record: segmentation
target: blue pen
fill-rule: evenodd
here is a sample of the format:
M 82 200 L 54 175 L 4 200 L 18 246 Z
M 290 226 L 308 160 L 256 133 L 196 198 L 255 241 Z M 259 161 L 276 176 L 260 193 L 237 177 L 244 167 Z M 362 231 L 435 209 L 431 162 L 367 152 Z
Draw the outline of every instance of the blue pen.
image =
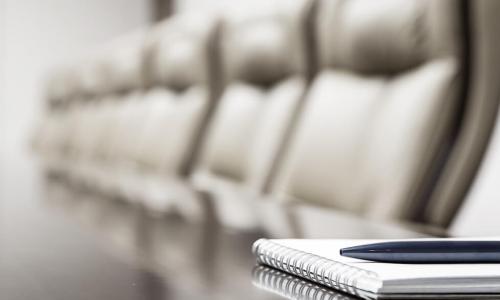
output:
M 341 249 L 340 254 L 347 257 L 379 262 L 417 264 L 436 264 L 459 263 L 500 263 L 500 241 L 466 241 L 450 240 L 432 241 L 425 240 L 421 241 L 401 241 L 385 242 L 355 246 Z

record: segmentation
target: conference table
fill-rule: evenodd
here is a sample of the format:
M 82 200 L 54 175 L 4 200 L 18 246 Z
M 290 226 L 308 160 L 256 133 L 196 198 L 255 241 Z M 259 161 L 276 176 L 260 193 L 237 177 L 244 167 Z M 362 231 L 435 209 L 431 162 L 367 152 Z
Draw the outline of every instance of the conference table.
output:
M 3 174 L 0 233 L 0 299 L 16 300 L 118 299 L 122 300 L 197 299 L 280 299 L 287 294 L 265 284 L 291 282 L 298 285 L 299 281 L 273 270 L 257 266 L 251 251 L 252 242 L 260 238 L 403 238 L 428 236 L 426 229 L 405 224 L 385 223 L 361 218 L 331 209 L 302 204 L 283 203 L 266 199 L 234 199 L 222 201 L 201 197 L 185 207 L 179 205 L 161 212 L 153 212 L 143 205 L 82 188 L 50 175 L 36 162 L 29 161 L 19 164 L 11 163 Z M 336 295 L 333 290 L 329 299 L 351 299 L 346 295 Z

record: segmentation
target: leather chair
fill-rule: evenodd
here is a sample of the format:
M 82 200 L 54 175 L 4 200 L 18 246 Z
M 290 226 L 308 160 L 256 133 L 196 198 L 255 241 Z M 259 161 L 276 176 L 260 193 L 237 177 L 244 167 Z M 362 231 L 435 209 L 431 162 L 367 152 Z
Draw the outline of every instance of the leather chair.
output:
M 429 203 L 421 219 L 426 222 L 441 227 L 448 227 L 464 201 L 473 200 L 466 197 L 480 166 L 489 143 L 492 131 L 497 121 L 497 115 L 500 98 L 500 87 L 497 82 L 500 77 L 500 61 L 497 56 L 500 51 L 500 41 L 498 34 L 500 27 L 500 20 L 498 16 L 500 5 L 499 1 L 485 0 L 478 1 L 464 1 L 460 2 L 463 8 L 462 13 L 463 21 L 467 29 L 466 36 L 469 45 L 468 58 L 468 67 L 470 74 L 468 78 L 467 93 L 467 99 L 464 104 L 460 127 L 456 134 L 456 140 L 448 161 L 443 168 L 442 176 L 440 176 L 430 197 Z
M 115 163 L 109 170 L 117 180 L 113 181 L 110 193 L 135 201 L 143 201 L 147 198 L 155 198 L 149 202 L 158 202 L 157 198 L 176 197 L 175 188 L 190 172 L 208 121 L 216 104 L 220 91 L 218 76 L 216 50 L 218 25 L 215 17 L 190 14 L 171 18 L 156 25 L 146 39 L 142 54 L 142 66 L 141 75 L 144 81 L 144 87 L 134 94 L 137 99 L 123 107 L 120 124 L 112 136 L 112 145 L 108 155 L 113 156 Z M 162 185 L 167 194 L 155 197 L 155 184 Z
M 313 6 L 311 1 L 294 1 L 287 4 L 274 11 L 268 11 L 236 17 L 227 15 L 221 31 L 221 51 L 225 88 L 207 134 L 200 160 L 192 176 L 192 181 L 196 190 L 210 197 L 216 197 L 219 203 L 226 203 L 215 209 L 221 214 L 221 218 L 228 217 L 227 222 L 248 222 L 240 226 L 248 226 L 252 220 L 244 221 L 246 207 L 233 207 L 235 197 L 252 199 L 261 195 L 265 188 L 273 169 L 275 161 L 281 152 L 300 108 L 311 72 L 308 68 L 308 57 L 305 47 L 307 36 L 307 25 Z
M 220 74 L 217 49 L 219 45 L 218 36 L 219 25 L 215 16 L 195 14 L 187 14 L 179 16 L 175 16 L 159 24 L 153 29 L 146 47 L 144 73 L 146 79 L 147 89 L 143 96 L 145 104 L 149 110 L 149 116 L 146 124 L 147 128 L 140 143 L 140 151 L 132 158 L 143 167 L 166 173 L 186 175 L 190 172 L 208 121 L 215 109 L 220 92 Z
M 53 70 L 45 86 L 45 101 L 41 117 L 37 124 L 36 130 L 32 140 L 34 148 L 43 158 L 43 164 L 48 168 L 53 169 L 54 173 L 59 172 L 61 167 L 63 158 L 67 157 L 69 150 L 71 117 L 69 113 L 72 102 L 76 92 L 76 75 L 75 68 L 70 65 L 65 65 Z
M 82 82 L 84 94 L 86 99 L 80 106 L 80 132 L 77 138 L 79 142 L 77 148 L 79 152 L 77 156 L 78 167 L 74 168 L 76 175 L 76 180 L 82 184 L 105 192 L 114 190 L 116 185 L 116 169 L 128 161 L 129 153 L 136 151 L 141 132 L 140 122 L 133 123 L 132 118 L 140 105 L 142 98 L 142 90 L 144 86 L 143 73 L 143 56 L 144 46 L 147 30 L 137 30 L 116 39 L 101 49 L 93 56 L 91 61 L 82 70 Z
M 319 2 L 315 25 L 318 63 L 321 70 L 314 80 L 306 98 L 306 104 L 282 165 L 273 184 L 273 194 L 282 199 L 312 203 L 332 207 L 372 218 L 417 220 L 426 208 L 428 196 L 435 180 L 439 176 L 452 148 L 466 95 L 463 85 L 467 83 L 464 34 L 461 17 L 462 8 L 459 1 L 338 1 L 324 0 Z
M 68 181 L 80 184 L 94 186 L 98 180 L 96 174 L 100 161 L 96 160 L 109 146 L 109 140 L 103 138 L 115 119 L 111 118 L 122 104 L 121 98 L 128 93 L 127 86 L 133 91 L 140 86 L 138 77 L 135 73 L 141 73 L 140 56 L 141 37 L 145 34 L 140 30 L 113 41 L 109 44 L 78 60 L 74 64 L 54 73 L 56 83 L 60 81 L 59 85 L 49 83 L 49 93 L 46 100 L 53 103 L 56 99 L 65 103 L 64 110 L 60 110 L 61 120 L 53 122 L 60 127 L 62 132 L 59 139 L 63 143 L 64 153 L 57 154 L 57 159 L 53 159 L 49 168 L 62 174 Z M 135 54 L 140 55 L 136 59 Z

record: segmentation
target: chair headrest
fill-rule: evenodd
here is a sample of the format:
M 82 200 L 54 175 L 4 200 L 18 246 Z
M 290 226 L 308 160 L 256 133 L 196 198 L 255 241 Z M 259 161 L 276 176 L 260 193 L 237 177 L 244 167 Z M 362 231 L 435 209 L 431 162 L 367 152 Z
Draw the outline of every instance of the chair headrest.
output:
M 164 85 L 174 89 L 182 90 L 194 84 L 199 84 L 207 81 L 208 64 L 208 60 L 211 59 L 208 47 L 216 29 L 217 20 L 215 16 L 191 13 L 175 16 L 158 24 L 148 38 L 146 49 L 145 66 L 145 72 L 147 85 Z
M 403 0 L 390 0 L 368 1 L 361 0 L 343 1 L 325 0 L 320 3 L 317 20 L 318 52 L 319 60 L 322 67 L 338 67 L 364 73 L 392 73 L 405 71 L 437 56 L 453 54 L 457 49 L 457 43 L 454 39 L 457 35 L 451 32 L 457 28 L 450 28 L 449 24 L 454 24 L 447 20 L 452 14 L 447 12 L 447 5 L 456 5 L 457 1 Z
M 140 88 L 144 85 L 143 66 L 144 45 L 147 31 L 144 29 L 138 29 L 111 42 L 103 51 L 103 55 L 94 62 L 93 69 L 94 75 L 97 79 L 107 83 L 103 88 L 112 93 L 128 91 Z
M 237 80 L 263 85 L 268 85 L 281 80 L 288 75 L 304 72 L 306 63 L 302 36 L 303 32 L 301 24 L 304 20 L 303 15 L 309 1 L 294 1 L 293 5 L 288 2 L 273 11 L 269 10 L 265 14 L 241 16 L 237 18 L 227 17 L 222 30 L 222 55 L 226 81 Z
M 45 90 L 46 98 L 51 106 L 56 106 L 68 101 L 73 97 L 77 95 L 79 91 L 77 87 L 77 69 L 72 65 L 64 65 L 54 69 L 48 75 L 47 81 L 45 83 Z

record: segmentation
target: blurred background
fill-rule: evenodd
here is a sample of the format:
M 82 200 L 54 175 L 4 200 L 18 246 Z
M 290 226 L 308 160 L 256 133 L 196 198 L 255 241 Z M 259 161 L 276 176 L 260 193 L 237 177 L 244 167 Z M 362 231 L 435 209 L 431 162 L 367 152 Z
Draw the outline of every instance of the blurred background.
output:
M 47 87 L 50 77 L 64 66 L 75 65 L 84 58 L 94 55 L 105 45 L 119 37 L 124 36 L 132 32 L 151 30 L 152 26 L 172 16 L 192 13 L 206 15 L 212 14 L 233 16 L 239 14 L 264 12 L 274 9 L 278 2 L 262 0 L 256 1 L 206 0 L 147 0 L 69 1 L 65 0 L 29 1 L 0 0 L 0 174 L 0 198 L 2 202 L 14 201 L 18 194 L 8 187 L 17 184 L 18 180 L 12 173 L 35 161 L 31 144 L 47 111 Z M 451 224 L 450 231 L 457 235 L 500 235 L 500 222 L 498 218 L 500 211 L 500 189 L 497 181 L 500 176 L 500 132 L 496 121 L 495 126 L 478 170 L 461 206 Z M 27 182 L 35 179 L 28 176 L 23 178 Z M 262 48 L 266 46 L 265 37 Z
M 250 269 L 255 263 L 249 247 L 256 238 L 395 238 L 429 236 L 500 236 L 500 123 L 497 117 L 499 99 L 500 54 L 500 1 L 488 0 L 272 0 L 43 0 L 0 0 L 0 279 L 0 295 L 10 299 L 39 299 L 40 290 L 47 291 L 48 299 L 68 299 L 68 295 L 81 295 L 80 299 L 116 298 L 127 299 L 206 298 L 227 299 L 242 296 L 263 299 L 249 284 Z M 88 232 L 70 222 L 75 219 L 93 229 Z M 55 207 L 64 211 L 64 218 L 50 210 Z M 101 249 L 113 248 L 111 260 Z M 113 257 L 120 257 L 126 264 L 117 263 Z

